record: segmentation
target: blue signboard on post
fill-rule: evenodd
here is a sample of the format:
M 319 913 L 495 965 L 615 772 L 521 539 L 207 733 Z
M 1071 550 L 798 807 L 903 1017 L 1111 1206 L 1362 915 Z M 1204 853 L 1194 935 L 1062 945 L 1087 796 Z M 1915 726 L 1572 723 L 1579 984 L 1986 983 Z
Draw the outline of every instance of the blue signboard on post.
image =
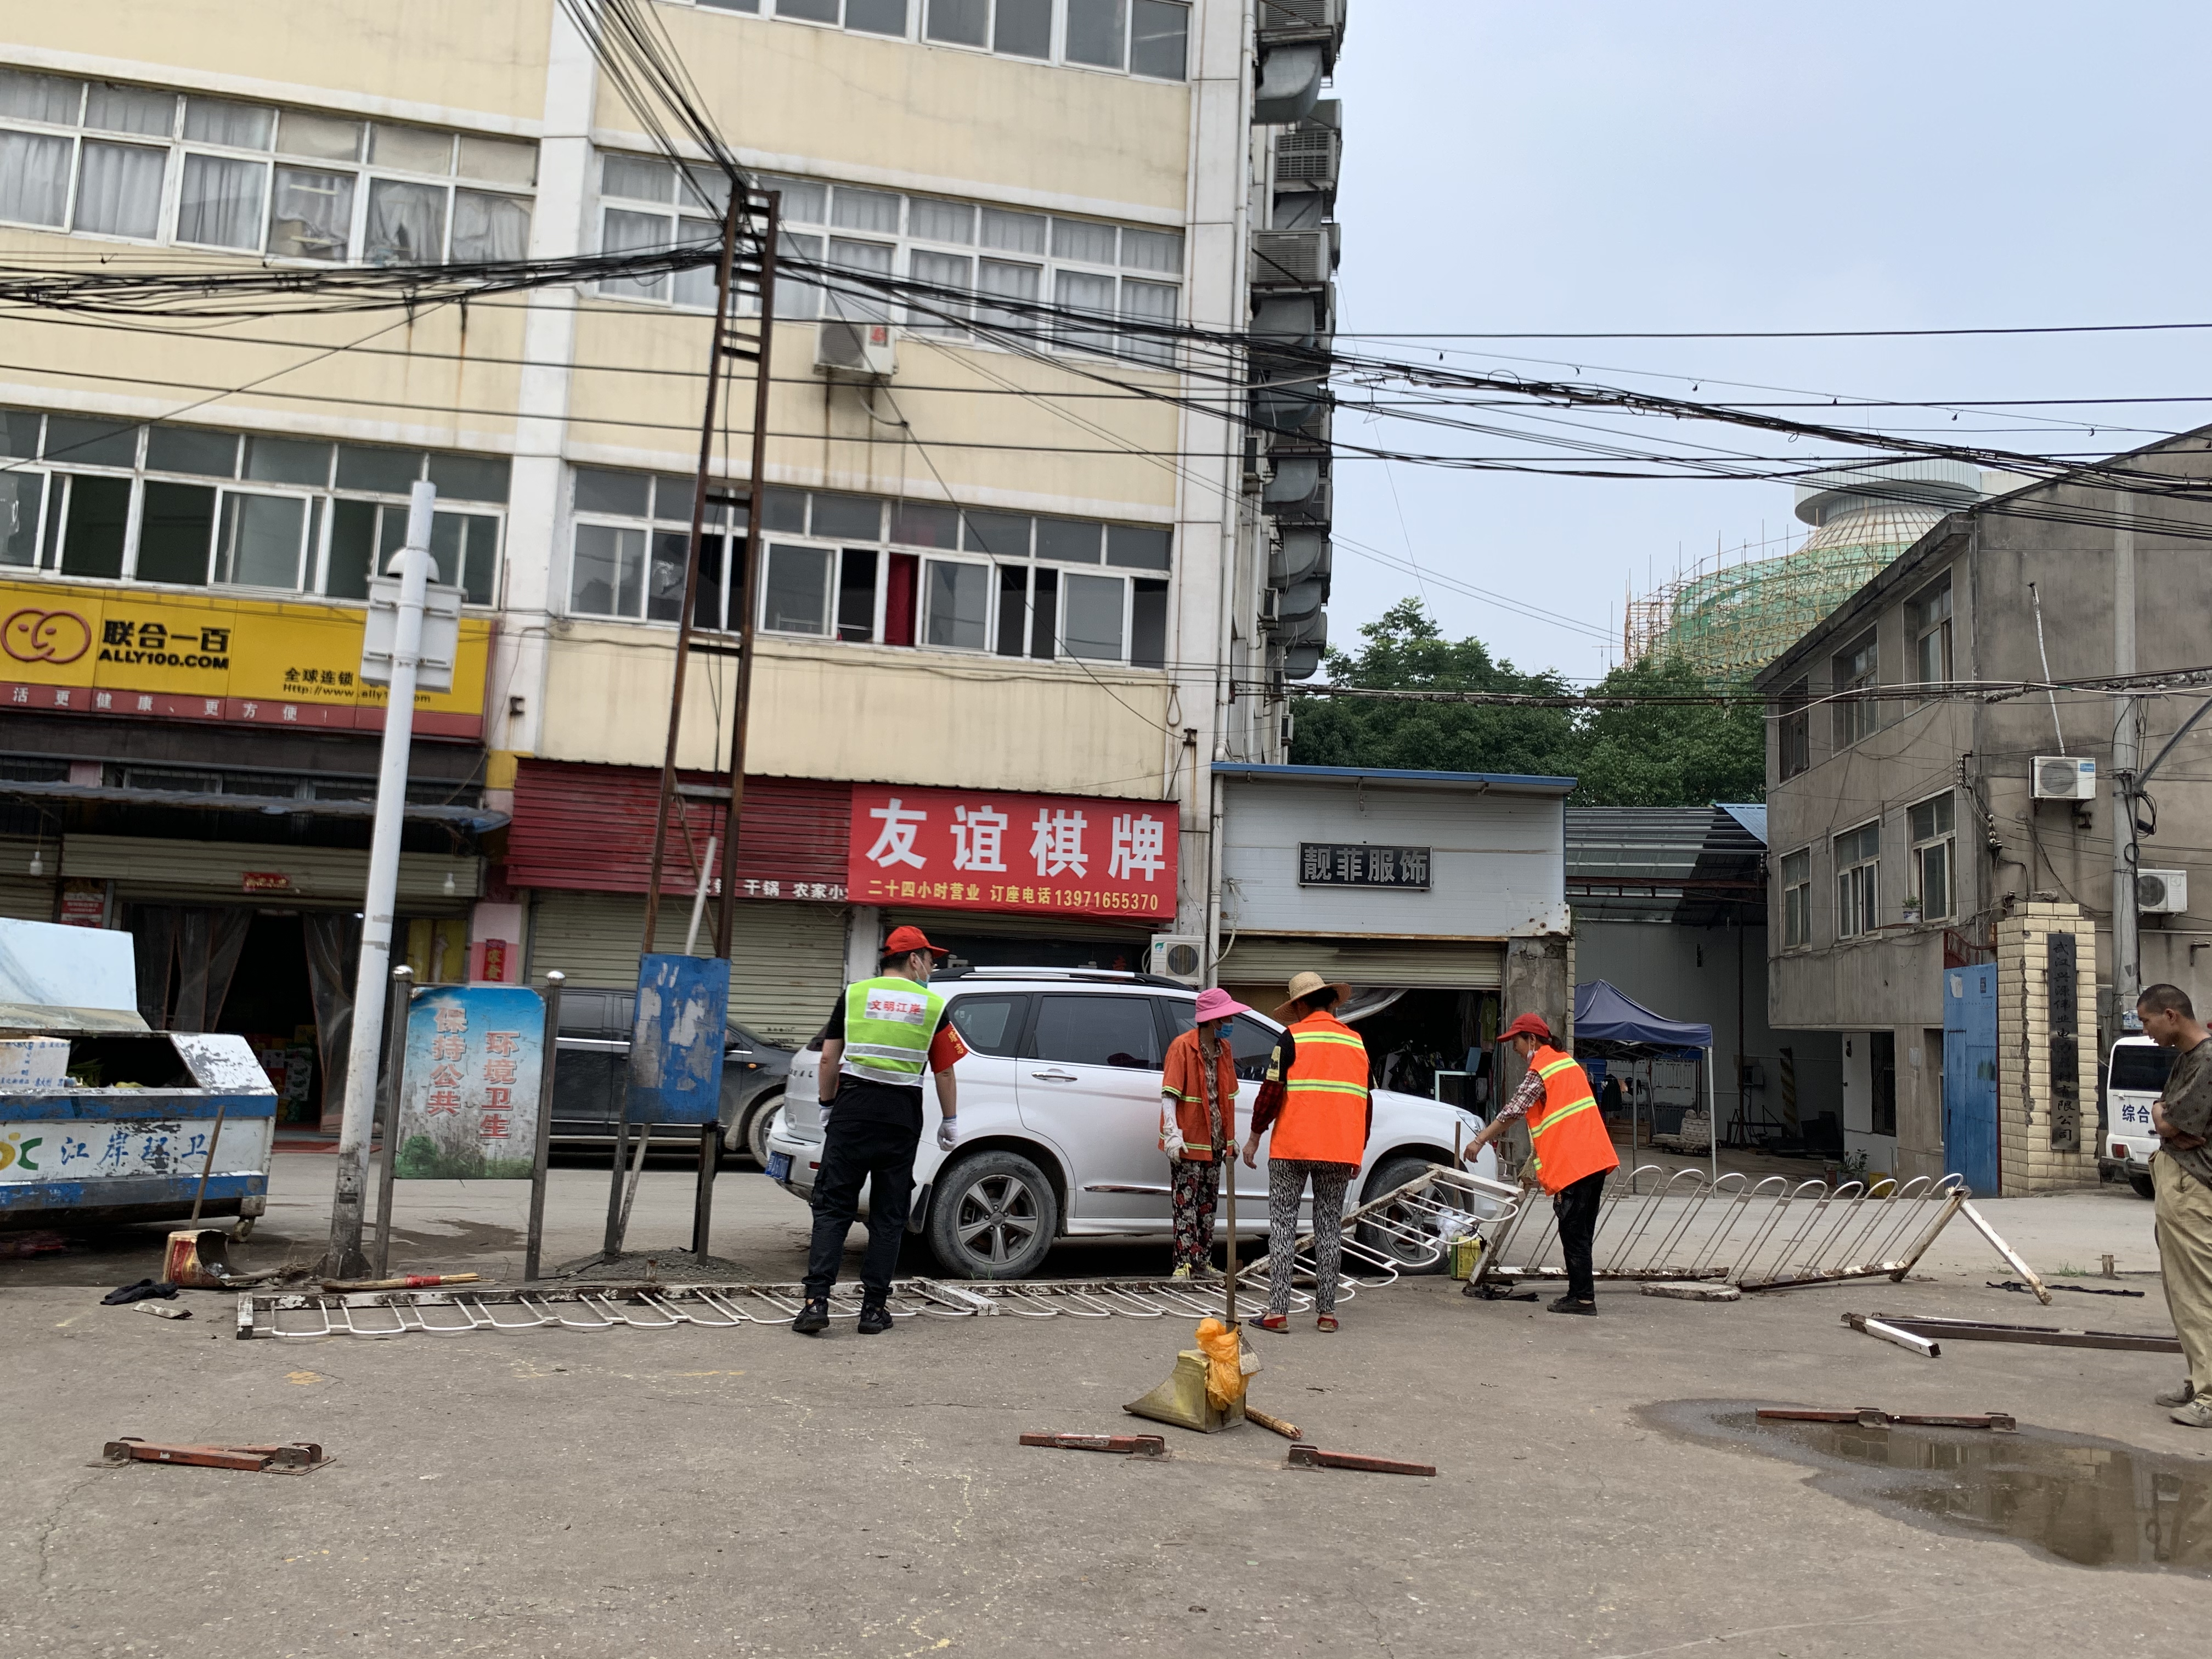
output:
M 655 953 L 641 957 L 631 1052 L 628 1115 L 639 1124 L 709 1125 L 717 1122 L 726 1024 L 730 965 L 726 958 Z
M 533 1176 L 544 1050 L 544 1007 L 538 992 L 520 986 L 432 987 L 414 992 L 407 1013 L 405 1054 L 393 1175 L 401 1179 L 529 1179 Z

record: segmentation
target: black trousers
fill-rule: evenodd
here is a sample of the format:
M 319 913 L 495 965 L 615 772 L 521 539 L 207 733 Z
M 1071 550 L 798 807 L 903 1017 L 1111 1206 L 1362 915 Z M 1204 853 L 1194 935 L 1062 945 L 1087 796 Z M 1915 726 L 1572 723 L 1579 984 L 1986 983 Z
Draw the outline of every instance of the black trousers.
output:
M 809 1298 L 825 1297 L 837 1280 L 848 1231 L 855 1218 L 863 1182 L 871 1184 L 868 1239 L 860 1274 L 866 1299 L 880 1300 L 889 1294 L 901 1243 L 909 1216 L 920 1129 L 903 1124 L 848 1120 L 833 1109 L 812 1198 L 813 1224 L 805 1286 Z
M 1601 1170 L 1577 1180 L 1553 1196 L 1554 1209 L 1568 1279 L 1567 1296 L 1574 1300 L 1594 1301 L 1593 1239 L 1599 1218 L 1604 1186 L 1608 1172 Z

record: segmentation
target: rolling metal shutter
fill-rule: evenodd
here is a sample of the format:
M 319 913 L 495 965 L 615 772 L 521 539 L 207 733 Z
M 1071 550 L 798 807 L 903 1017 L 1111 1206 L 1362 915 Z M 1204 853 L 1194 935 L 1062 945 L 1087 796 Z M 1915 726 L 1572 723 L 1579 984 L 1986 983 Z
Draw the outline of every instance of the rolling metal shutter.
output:
M 60 850 L 59 841 L 50 837 L 42 842 L 31 837 L 0 837 L 0 918 L 51 923 L 54 920 L 56 867 Z M 38 878 L 30 875 L 27 869 L 34 850 L 40 854 L 45 873 Z
M 368 852 L 359 849 L 70 835 L 64 848 L 64 876 L 113 880 L 123 898 L 249 899 L 277 908 L 298 902 L 361 904 L 367 883 Z M 402 852 L 399 860 L 397 896 L 404 913 L 415 915 L 460 915 L 478 893 L 482 860 L 473 857 Z M 246 893 L 243 879 L 247 872 L 283 874 L 291 884 L 284 890 Z
M 845 914 L 840 907 L 791 902 L 738 901 L 733 927 L 730 1015 L 763 1036 L 795 1047 L 809 1040 L 820 1030 L 844 981 Z M 542 890 L 532 908 L 527 962 L 532 983 L 551 969 L 564 972 L 570 985 L 632 988 L 636 985 L 644 909 L 642 895 L 549 890 Z M 681 950 L 690 907 L 664 902 L 658 942 L 665 951 Z
M 643 893 L 648 885 L 653 819 L 660 775 L 649 769 L 528 760 L 519 766 L 506 857 L 507 881 L 517 887 Z M 739 848 L 732 872 L 738 882 L 775 882 L 787 896 L 794 884 L 842 889 L 847 872 L 851 786 L 811 781 L 748 776 Z M 693 845 L 689 856 L 672 831 L 664 865 L 664 890 L 692 891 L 708 836 L 722 836 L 726 811 L 720 802 L 685 798 L 684 818 Z M 684 784 L 720 786 L 721 780 L 686 772 Z
M 1219 963 L 1216 977 L 1224 983 L 1282 985 L 1297 972 L 1308 970 L 1362 986 L 1466 990 L 1498 988 L 1502 983 L 1504 949 L 1502 943 L 1475 941 L 1404 942 L 1345 940 L 1282 936 L 1240 935 Z

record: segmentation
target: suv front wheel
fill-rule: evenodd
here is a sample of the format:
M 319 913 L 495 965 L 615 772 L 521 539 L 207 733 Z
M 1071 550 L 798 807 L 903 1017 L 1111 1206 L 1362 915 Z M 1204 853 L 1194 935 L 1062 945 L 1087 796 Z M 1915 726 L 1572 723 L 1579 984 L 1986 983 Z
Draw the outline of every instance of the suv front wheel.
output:
M 1006 1279 L 1031 1276 L 1041 1266 L 1057 1233 L 1059 1200 L 1048 1179 L 1034 1162 L 1012 1152 L 991 1149 L 960 1159 L 937 1176 L 930 1200 L 927 1234 L 933 1255 L 948 1273 L 969 1279 Z

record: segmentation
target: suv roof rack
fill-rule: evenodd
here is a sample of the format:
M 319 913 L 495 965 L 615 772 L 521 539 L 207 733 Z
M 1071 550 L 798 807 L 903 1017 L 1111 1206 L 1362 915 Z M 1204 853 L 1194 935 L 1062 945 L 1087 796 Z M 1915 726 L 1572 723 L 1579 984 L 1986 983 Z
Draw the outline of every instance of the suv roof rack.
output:
M 1106 982 L 1139 985 L 1188 992 L 1194 988 L 1180 981 L 1167 976 L 1121 970 L 1047 967 L 998 967 L 968 968 L 957 972 L 933 974 L 932 981 L 993 979 L 1061 980 L 1074 982 Z

